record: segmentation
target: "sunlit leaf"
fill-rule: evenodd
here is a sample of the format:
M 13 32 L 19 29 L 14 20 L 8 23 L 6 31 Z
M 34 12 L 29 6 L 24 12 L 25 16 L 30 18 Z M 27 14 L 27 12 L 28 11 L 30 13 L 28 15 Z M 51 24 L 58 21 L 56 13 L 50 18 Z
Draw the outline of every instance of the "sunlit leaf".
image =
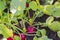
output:
M 52 5 L 46 5 L 46 9 L 48 13 L 47 14 L 47 15 L 51 15 L 55 13 L 53 13 L 54 6 Z
M 46 30 L 45 29 L 41 29 L 43 30 L 40 30 L 43 37 L 44 36 L 46 35 Z
M 37 39 L 39 40 L 48 40 L 48 37 L 47 36 L 43 36 L 39 38 Z
M 48 26 L 51 30 L 55 31 L 59 31 L 60 29 L 60 22 L 56 21 L 55 21 L 51 23 L 52 24 Z
M 60 10 L 59 12 L 60 8 L 60 7 L 52 5 L 50 5 L 46 7 L 46 10 L 49 12 L 46 14 L 54 16 L 55 17 L 60 17 Z
M 26 0 L 12 0 L 10 6 L 10 11 L 13 9 L 15 9 L 17 14 L 15 15 L 23 13 L 23 11 L 25 8 Z
M 50 17 L 47 18 L 46 23 L 47 25 L 51 25 L 51 24 L 54 19 L 51 15 Z
M 6 23 L 8 23 L 10 20 L 10 18 L 8 14 L 6 13 L 5 13 L 2 15 L 1 22 Z
M 43 11 L 44 10 L 44 6 L 40 5 L 39 4 L 38 9 L 39 11 Z
M 57 35 L 60 39 L 60 31 L 59 32 L 58 30 Z
M 41 36 L 43 37 L 38 38 L 38 40 L 52 40 L 54 39 L 50 39 L 46 36 Z
M 0 11 L 3 11 L 6 7 L 6 3 L 4 1 L 0 1 Z
M 38 11 L 34 13 L 37 15 L 35 16 L 39 17 L 43 16 L 43 15 L 42 11 Z
M 13 31 L 7 28 L 4 24 L 0 24 L 0 30 L 1 30 L 3 35 L 4 35 L 5 38 L 12 37 L 13 35 Z
M 24 26 L 23 31 L 25 34 L 26 32 L 26 28 Z
M 37 3 L 34 1 L 33 1 L 29 3 L 29 7 L 33 10 L 36 11 L 38 6 L 37 7 Z
M 36 33 L 37 36 L 41 36 L 41 31 L 39 30 L 37 30 Z
M 15 40 L 20 40 L 19 36 L 16 36 L 15 34 L 14 39 Z
M 53 0 L 46 0 L 45 3 L 47 5 L 49 5 L 53 3 Z
M 33 20 L 34 19 L 29 19 L 29 23 L 32 24 Z
M 36 35 L 33 39 L 33 40 L 37 40 L 37 39 Z

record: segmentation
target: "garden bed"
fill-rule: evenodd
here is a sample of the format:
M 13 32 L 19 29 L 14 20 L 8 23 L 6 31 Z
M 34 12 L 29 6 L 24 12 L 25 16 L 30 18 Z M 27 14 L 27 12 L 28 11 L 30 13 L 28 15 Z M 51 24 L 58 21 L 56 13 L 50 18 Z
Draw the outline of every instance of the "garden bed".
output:
M 0 0 L 0 40 L 60 40 L 60 0 Z

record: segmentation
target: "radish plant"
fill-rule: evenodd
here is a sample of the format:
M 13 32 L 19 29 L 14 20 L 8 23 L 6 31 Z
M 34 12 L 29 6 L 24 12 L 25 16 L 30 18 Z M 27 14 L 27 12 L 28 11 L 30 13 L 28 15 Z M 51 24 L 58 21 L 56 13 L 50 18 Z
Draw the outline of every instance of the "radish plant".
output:
M 57 35 L 60 39 L 60 20 L 58 21 L 54 19 L 57 18 L 55 19 L 60 18 L 60 1 L 58 0 L 55 2 L 54 1 L 56 0 L 0 0 L 0 34 L 4 36 L 3 37 L 2 39 L 11 40 L 27 40 L 26 36 L 34 36 L 33 40 L 52 40 L 54 39 L 50 39 L 47 35 L 47 31 L 46 28 L 48 28 L 54 32 L 57 32 Z M 41 19 L 40 20 L 41 16 L 44 21 L 43 15 L 48 15 L 49 16 L 45 21 L 45 22 L 38 21 L 38 19 L 37 19 L 38 17 L 40 21 Z M 43 3 L 44 5 L 41 4 L 41 1 L 45 1 Z M 36 19 L 37 21 L 35 21 Z

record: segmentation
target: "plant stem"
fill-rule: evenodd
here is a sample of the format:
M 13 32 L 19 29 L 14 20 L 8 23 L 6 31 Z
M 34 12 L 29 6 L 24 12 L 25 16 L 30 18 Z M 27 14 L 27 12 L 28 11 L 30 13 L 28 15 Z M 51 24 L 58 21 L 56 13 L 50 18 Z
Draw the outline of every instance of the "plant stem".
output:
M 36 0 L 37 4 L 40 5 L 39 0 Z
M 3 23 L 2 16 L 2 12 L 0 12 L 1 14 L 1 23 Z

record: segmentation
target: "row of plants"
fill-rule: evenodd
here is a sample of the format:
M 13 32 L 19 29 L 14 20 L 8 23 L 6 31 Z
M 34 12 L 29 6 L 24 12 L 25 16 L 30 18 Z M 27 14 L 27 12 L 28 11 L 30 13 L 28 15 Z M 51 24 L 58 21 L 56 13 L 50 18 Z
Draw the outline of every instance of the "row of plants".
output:
M 39 27 L 45 27 L 43 28 L 47 27 L 51 30 L 58 33 L 57 34 L 57 35 L 60 39 L 60 21 L 56 21 L 53 19 L 58 18 L 60 18 L 60 0 L 57 0 L 53 5 L 54 0 L 43 0 L 46 2 L 42 3 L 45 5 L 41 5 L 40 1 L 42 0 L 0 0 L 0 32 L 1 38 L 0 39 L 3 40 L 27 40 L 26 36 L 34 36 L 33 40 L 54 40 L 50 38 L 48 38 L 48 36 L 46 34 L 46 30 L 44 29 L 39 29 Z M 45 14 L 50 16 L 45 20 L 47 21 L 44 22 L 35 22 L 35 21 L 37 17 L 41 17 Z M 32 13 L 28 11 L 32 10 L 33 12 Z

